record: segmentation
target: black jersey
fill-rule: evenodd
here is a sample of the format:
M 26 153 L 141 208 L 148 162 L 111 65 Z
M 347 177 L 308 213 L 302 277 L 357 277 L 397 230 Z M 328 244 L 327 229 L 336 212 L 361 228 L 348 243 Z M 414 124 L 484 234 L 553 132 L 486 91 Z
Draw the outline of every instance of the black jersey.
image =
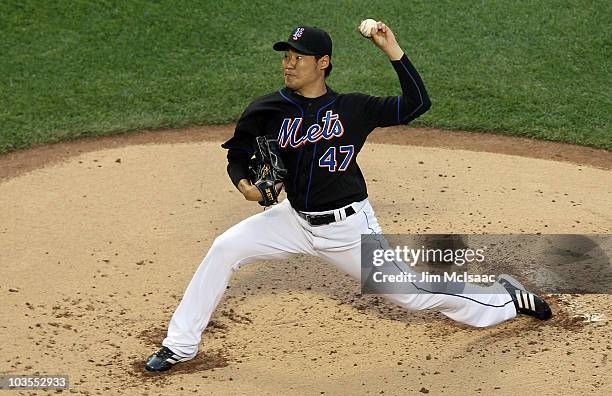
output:
M 316 98 L 303 97 L 286 88 L 254 100 L 246 109 L 237 123 L 234 136 L 222 145 L 228 152 L 228 172 L 235 186 L 242 179 L 248 179 L 248 162 L 254 151 L 255 137 L 265 135 L 278 139 L 281 155 L 288 172 L 284 187 L 292 207 L 300 211 L 323 211 L 335 209 L 367 198 L 366 183 L 357 162 L 357 157 L 369 133 L 377 127 L 385 127 L 407 123 L 424 113 L 430 108 L 430 101 L 421 78 L 405 54 L 400 60 L 391 62 L 398 75 L 402 91 L 402 96 L 377 97 L 358 93 L 339 94 L 328 88 L 325 94 Z

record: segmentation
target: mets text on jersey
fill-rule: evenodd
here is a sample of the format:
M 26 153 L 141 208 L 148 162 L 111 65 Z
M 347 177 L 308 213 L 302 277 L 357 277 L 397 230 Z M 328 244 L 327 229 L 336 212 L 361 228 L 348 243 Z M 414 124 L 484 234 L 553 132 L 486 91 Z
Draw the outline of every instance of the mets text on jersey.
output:
M 315 143 L 322 139 L 329 140 L 333 138 L 342 136 L 344 132 L 344 127 L 339 118 L 339 114 L 334 114 L 332 110 L 328 110 L 322 118 L 323 125 L 322 126 L 317 123 L 310 126 L 304 135 L 298 138 L 297 136 L 302 123 L 302 118 L 284 118 L 279 132 L 278 139 L 279 144 L 282 148 L 286 148 L 289 144 L 292 148 L 297 148 L 303 144 L 310 143 Z

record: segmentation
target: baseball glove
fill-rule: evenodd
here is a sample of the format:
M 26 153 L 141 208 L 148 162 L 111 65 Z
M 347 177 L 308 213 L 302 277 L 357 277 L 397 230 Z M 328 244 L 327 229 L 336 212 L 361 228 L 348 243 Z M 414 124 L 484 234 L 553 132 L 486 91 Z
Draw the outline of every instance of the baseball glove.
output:
M 277 141 L 264 136 L 256 137 L 257 147 L 249 165 L 249 169 L 251 174 L 251 183 L 256 186 L 262 195 L 262 200 L 258 202 L 263 206 L 269 206 L 278 203 L 278 193 L 276 187 L 276 183 L 282 183 L 287 174 L 287 170 L 284 165 L 280 156 L 279 147 Z

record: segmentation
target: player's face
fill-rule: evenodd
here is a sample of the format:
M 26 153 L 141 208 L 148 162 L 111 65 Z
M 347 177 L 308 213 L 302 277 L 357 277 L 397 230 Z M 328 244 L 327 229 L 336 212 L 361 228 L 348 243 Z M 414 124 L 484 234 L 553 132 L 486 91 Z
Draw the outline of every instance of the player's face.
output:
M 305 87 L 318 81 L 319 79 L 324 78 L 324 70 L 320 69 L 319 64 L 321 60 L 317 61 L 315 56 L 300 54 L 292 50 L 285 51 L 282 63 L 285 86 L 290 89 L 297 90 Z

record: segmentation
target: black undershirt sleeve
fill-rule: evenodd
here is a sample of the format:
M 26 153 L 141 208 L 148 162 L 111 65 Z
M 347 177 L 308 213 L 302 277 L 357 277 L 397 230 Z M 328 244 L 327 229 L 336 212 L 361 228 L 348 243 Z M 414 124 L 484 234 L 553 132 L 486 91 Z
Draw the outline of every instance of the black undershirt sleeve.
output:
M 236 149 L 229 149 L 227 156 L 228 161 L 227 170 L 229 176 L 233 184 L 237 187 L 241 179 L 249 179 L 249 172 L 248 167 L 250 156 L 247 152 Z
M 425 113 L 432 106 L 427 92 L 423 82 L 419 74 L 406 55 L 404 54 L 400 60 L 391 62 L 399 78 L 402 91 L 402 95 L 400 100 L 399 115 L 400 123 L 405 124 Z
M 406 124 L 423 114 L 431 107 L 431 103 L 422 79 L 406 55 L 404 54 L 400 60 L 390 61 L 398 76 L 402 92 L 402 96 L 388 96 L 384 97 L 368 96 L 364 104 L 364 112 L 368 116 L 370 128 L 394 126 L 395 125 Z
M 227 172 L 233 184 L 237 187 L 241 179 L 249 179 L 249 172 L 248 167 L 250 159 L 254 152 L 254 146 L 255 137 L 258 136 L 260 129 L 257 117 L 257 103 L 252 103 L 245 111 L 237 123 L 234 135 L 231 139 L 222 144 L 223 148 L 228 149 L 227 157 L 228 161 Z

